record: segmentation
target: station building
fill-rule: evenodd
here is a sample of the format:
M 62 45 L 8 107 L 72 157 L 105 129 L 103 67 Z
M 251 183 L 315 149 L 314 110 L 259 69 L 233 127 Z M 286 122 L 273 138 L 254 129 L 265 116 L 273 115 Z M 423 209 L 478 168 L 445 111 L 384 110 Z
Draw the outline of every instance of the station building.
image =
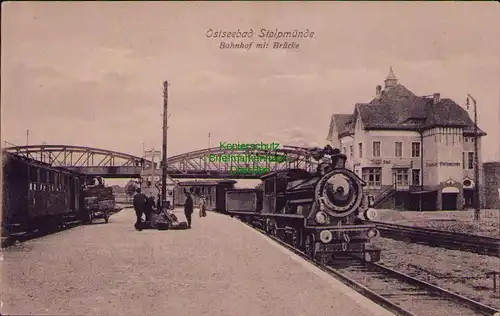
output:
M 419 97 L 399 83 L 391 67 L 383 89 L 381 85 L 376 86 L 374 99 L 367 103 L 356 103 L 351 114 L 333 114 L 327 139 L 333 147 L 340 148 L 348 157 L 347 166 L 365 181 L 368 194 L 374 197 L 374 207 L 414 210 L 458 210 L 465 206 L 473 206 L 475 181 L 474 174 L 474 124 L 466 110 L 450 99 L 441 97 L 439 93 Z M 481 166 L 481 137 L 487 134 L 478 128 L 479 165 Z M 482 171 L 480 170 L 479 182 L 483 183 Z
M 485 208 L 496 209 L 500 209 L 500 162 L 488 162 L 483 164 L 485 184 L 484 188 L 485 194 Z

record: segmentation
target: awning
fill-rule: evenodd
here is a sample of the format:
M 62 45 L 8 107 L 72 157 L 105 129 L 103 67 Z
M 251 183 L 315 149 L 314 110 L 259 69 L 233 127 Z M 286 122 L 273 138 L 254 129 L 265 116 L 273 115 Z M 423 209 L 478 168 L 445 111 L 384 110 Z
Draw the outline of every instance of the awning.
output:
M 425 190 L 423 191 L 410 191 L 410 194 L 426 194 L 430 193 L 437 192 L 437 190 Z
M 446 187 L 442 189 L 442 193 L 458 193 L 460 192 L 458 188 L 454 187 Z
M 392 167 L 392 169 L 411 169 L 412 167 L 412 163 L 411 162 L 409 163 L 394 164 Z

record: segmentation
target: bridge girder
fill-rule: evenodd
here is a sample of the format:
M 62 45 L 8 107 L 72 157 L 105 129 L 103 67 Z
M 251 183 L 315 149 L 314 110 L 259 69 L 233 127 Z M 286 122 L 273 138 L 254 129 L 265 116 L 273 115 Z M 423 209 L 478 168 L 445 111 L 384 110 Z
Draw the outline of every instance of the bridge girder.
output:
M 312 157 L 308 148 L 285 146 L 274 151 L 260 150 L 224 150 L 217 147 L 194 151 L 167 158 L 168 174 L 173 178 L 215 178 L 254 179 L 258 178 L 264 174 L 236 174 L 229 172 L 235 168 L 242 168 L 265 169 L 266 173 L 291 168 L 298 168 L 310 171 L 315 170 L 318 164 Z M 150 168 L 152 162 L 133 155 L 107 150 L 89 147 L 62 145 L 33 145 L 3 148 L 6 151 L 48 163 L 54 166 L 66 168 L 90 175 L 109 176 L 126 176 L 131 177 L 139 175 L 142 168 Z M 253 157 L 272 156 L 276 155 L 287 157 L 285 162 L 259 160 L 261 161 L 237 161 L 248 155 L 253 155 Z M 210 157 L 227 157 L 214 162 Z
M 202 178 L 207 177 L 215 177 L 220 174 L 223 178 L 258 178 L 260 175 L 231 174 L 231 168 L 255 168 L 266 169 L 270 172 L 293 168 L 298 168 L 310 171 L 316 170 L 318 163 L 313 159 L 307 148 L 291 147 L 284 146 L 284 147 L 274 151 L 260 150 L 223 150 L 217 147 L 195 151 L 170 157 L 167 159 L 168 171 L 169 175 L 172 174 L 172 177 L 185 178 L 189 178 L 198 175 Z M 236 158 L 244 157 L 251 154 L 255 157 L 261 157 L 265 155 L 273 156 L 275 155 L 284 156 L 288 159 L 284 162 L 268 161 L 263 160 L 246 162 L 244 161 L 232 161 Z M 210 159 L 211 155 L 215 155 L 211 158 L 218 157 L 226 157 L 226 163 L 220 159 Z
M 20 146 L 3 148 L 8 152 L 34 159 L 51 165 L 57 167 L 123 167 L 140 166 L 144 164 L 151 167 L 151 161 L 132 155 L 114 151 L 82 146 L 62 145 L 31 145 L 29 146 Z

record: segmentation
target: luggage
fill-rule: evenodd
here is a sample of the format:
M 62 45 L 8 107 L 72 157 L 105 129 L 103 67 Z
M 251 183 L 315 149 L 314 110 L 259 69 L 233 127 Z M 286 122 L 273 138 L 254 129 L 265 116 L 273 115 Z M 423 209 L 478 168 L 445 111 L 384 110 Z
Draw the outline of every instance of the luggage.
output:
M 169 228 L 169 223 L 165 222 L 159 222 L 156 224 L 156 228 L 159 230 L 168 230 Z
M 172 229 L 177 229 L 181 230 L 184 229 L 188 229 L 188 224 L 185 222 L 179 222 L 178 224 L 174 225 L 173 225 Z

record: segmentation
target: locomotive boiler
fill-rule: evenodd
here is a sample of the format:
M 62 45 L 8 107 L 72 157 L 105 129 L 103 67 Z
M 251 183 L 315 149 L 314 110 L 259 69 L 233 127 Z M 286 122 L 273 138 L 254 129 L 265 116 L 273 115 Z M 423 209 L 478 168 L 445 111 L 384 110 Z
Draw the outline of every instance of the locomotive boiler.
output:
M 373 219 L 376 215 L 375 210 L 369 209 L 367 196 L 363 192 L 364 182 L 353 172 L 345 168 L 346 156 L 337 149 L 327 146 L 322 149 L 311 149 L 311 156 L 320 162 L 316 171 L 312 172 L 301 169 L 280 170 L 261 177 L 264 189 L 233 189 L 226 192 L 226 210 L 232 216 L 236 216 L 244 221 L 260 227 L 269 234 L 290 242 L 296 248 L 301 250 L 312 259 L 323 262 L 356 256 L 372 262 L 380 260 L 380 250 L 370 245 L 370 239 L 378 237 L 379 233 L 375 226 L 363 224 L 362 219 Z

